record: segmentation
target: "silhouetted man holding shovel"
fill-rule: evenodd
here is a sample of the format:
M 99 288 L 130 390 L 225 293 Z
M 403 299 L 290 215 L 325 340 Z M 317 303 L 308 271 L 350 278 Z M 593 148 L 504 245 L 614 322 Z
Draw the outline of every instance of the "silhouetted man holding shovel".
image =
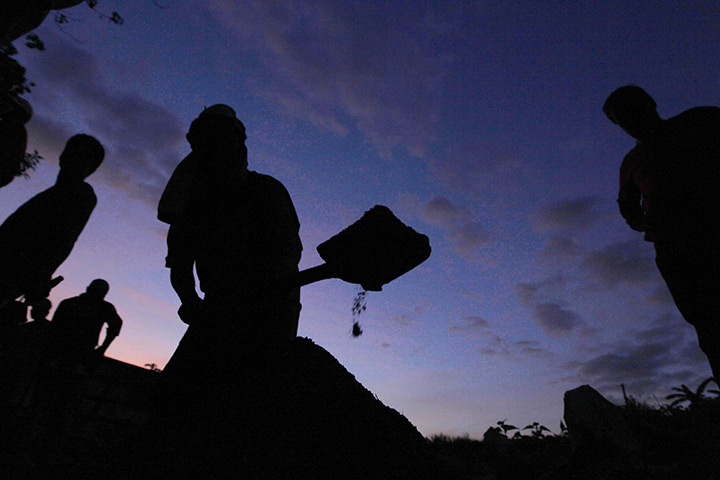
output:
M 210 342 L 222 357 L 237 352 L 262 354 L 296 337 L 299 309 L 299 287 L 292 287 L 287 282 L 297 271 L 302 249 L 299 237 L 299 222 L 291 199 L 283 185 L 272 177 L 248 170 L 245 128 L 227 105 L 216 105 L 206 109 L 192 122 L 187 137 L 193 151 L 177 168 L 167 187 L 159 209 L 159 217 L 170 222 L 166 266 L 170 268 L 172 285 L 182 303 L 179 313 L 182 320 L 191 326 L 164 372 L 172 371 L 178 362 L 185 362 L 185 354 L 195 352 L 207 358 L 206 344 L 198 353 L 194 344 Z M 193 265 L 196 269 L 204 299 L 200 298 L 196 290 Z
M 605 102 L 603 109 L 609 119 L 638 141 L 636 145 L 624 158 L 620 171 L 619 208 L 630 228 L 645 234 L 645 240 L 655 243 L 656 263 L 673 297 L 675 304 L 687 322 L 695 327 L 701 348 L 708 358 L 715 378 L 720 380 L 720 107 L 695 107 L 667 120 L 661 119 L 656 109 L 656 102 L 639 86 L 624 86 L 612 93 Z
M 206 109 L 192 122 L 187 137 L 193 152 L 178 165 L 161 199 L 158 218 L 169 224 L 166 266 L 170 268 L 171 283 L 182 303 L 178 314 L 190 326 L 163 372 L 165 395 L 164 415 L 178 438 L 188 438 L 196 446 L 198 435 L 209 444 L 227 443 L 218 439 L 238 434 L 252 435 L 253 429 L 239 424 L 255 414 L 262 396 L 272 387 L 271 366 L 296 336 L 300 309 L 299 287 L 291 286 L 289 280 L 297 273 L 302 247 L 299 237 L 299 222 L 289 194 L 280 182 L 271 177 L 248 170 L 245 128 L 228 105 L 215 105 Z M 193 266 L 196 270 L 203 298 L 197 294 Z M 197 459 L 197 452 L 187 452 Z

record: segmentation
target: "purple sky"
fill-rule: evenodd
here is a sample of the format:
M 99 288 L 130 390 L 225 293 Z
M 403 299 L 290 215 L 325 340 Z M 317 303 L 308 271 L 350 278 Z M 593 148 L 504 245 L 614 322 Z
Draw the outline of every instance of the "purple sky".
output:
M 20 47 L 18 56 L 36 85 L 27 97 L 36 111 L 29 128 L 30 146 L 46 157 L 36 172 L 0 190 L 0 211 L 3 217 L 55 181 L 58 153 L 71 134 L 83 132 L 97 136 L 107 148 L 106 161 L 90 180 L 100 201 L 72 254 L 57 272 L 67 278 L 50 296 L 53 303 L 82 292 L 91 279 L 103 277 L 112 285 L 108 298 L 126 322 L 107 355 L 132 363 L 165 365 L 185 329 L 174 313 L 179 305 L 164 267 L 166 226 L 154 219 L 158 198 L 172 170 L 189 150 L 183 134 L 202 108 L 220 102 L 233 106 L 247 127 L 250 168 L 282 180 L 293 197 L 302 227 L 303 268 L 321 263 L 314 247 L 351 223 L 376 203 L 387 205 L 404 221 L 430 237 L 434 253 L 426 263 L 369 297 L 360 339 L 351 338 L 351 306 L 357 288 L 334 279 L 304 287 L 300 332 L 328 350 L 386 404 L 404 413 L 423 433 L 479 436 L 499 419 L 522 425 L 537 421 L 558 432 L 564 391 L 586 383 L 617 400 L 621 382 L 635 397 L 660 399 L 681 382 L 693 387 L 711 374 L 691 330 L 677 313 L 654 265 L 652 246 L 626 227 L 616 208 L 618 165 L 634 141 L 605 119 L 600 108 L 607 95 L 618 86 L 635 82 L 655 97 L 664 118 L 696 105 L 720 104 L 716 45 L 720 36 L 720 7 L 714 2 L 603 2 L 384 2 L 172 1 L 99 2 L 99 8 L 119 11 L 126 21 L 120 26 L 109 24 L 83 5 L 64 12 L 72 20 L 62 31 L 49 20 L 37 31 L 48 47 L 44 53 Z

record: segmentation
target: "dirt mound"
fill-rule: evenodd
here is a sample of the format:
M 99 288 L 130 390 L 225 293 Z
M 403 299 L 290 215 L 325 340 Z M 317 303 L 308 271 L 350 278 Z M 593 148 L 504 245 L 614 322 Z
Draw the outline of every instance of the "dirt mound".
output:
M 376 396 L 360 384 L 328 351 L 305 338 L 297 338 L 290 352 L 272 365 L 241 381 L 220 382 L 203 397 L 199 426 L 189 434 L 182 422 L 169 429 L 156 419 L 164 406 L 153 399 L 162 395 L 163 375 L 106 358 L 93 368 L 72 376 L 56 406 L 53 399 L 57 375 L 40 367 L 31 375 L 25 375 L 19 385 L 28 382 L 22 397 L 3 395 L 2 402 L 5 432 L 13 431 L 12 438 L 5 438 L 3 468 L 18 478 L 32 478 L 51 471 L 57 477 L 120 479 L 207 478 L 288 478 L 399 479 L 438 478 L 427 452 L 427 441 L 404 416 L 383 404 Z M 44 392 L 42 398 L 33 398 L 34 392 Z

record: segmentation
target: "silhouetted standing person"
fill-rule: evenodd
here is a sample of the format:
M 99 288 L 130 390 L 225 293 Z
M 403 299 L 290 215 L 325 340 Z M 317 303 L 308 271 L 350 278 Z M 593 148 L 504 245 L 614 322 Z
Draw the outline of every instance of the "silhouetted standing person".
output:
M 720 379 L 720 108 L 707 106 L 692 108 L 674 117 L 663 119 L 658 114 L 655 101 L 640 87 L 630 85 L 619 88 L 608 97 L 603 108 L 608 118 L 637 140 L 637 144 L 624 158 L 620 172 L 619 206 L 621 214 L 631 228 L 645 234 L 645 239 L 654 243 L 658 268 L 668 287 L 676 305 L 686 321 L 695 327 L 701 348 L 708 358 L 714 377 Z
M 94 137 L 80 134 L 70 138 L 59 158 L 60 169 L 55 185 L 33 197 L 21 206 L 0 225 L 0 308 L 8 302 L 25 294 L 27 303 L 32 304 L 35 299 L 47 297 L 51 284 L 51 276 L 70 254 L 78 237 L 84 228 L 97 202 L 93 188 L 84 180 L 98 168 L 104 157 L 104 148 Z
M 165 371 L 172 370 L 188 343 L 202 330 L 203 342 L 213 340 L 232 351 L 264 351 L 296 337 L 299 309 L 299 288 L 282 283 L 297 272 L 302 248 L 299 236 L 299 224 L 293 204 L 284 186 L 272 177 L 248 170 L 245 128 L 229 106 L 217 105 L 206 109 L 192 124 L 187 136 L 193 152 L 177 169 L 188 168 L 187 161 L 194 170 L 183 209 L 171 221 L 167 241 L 169 250 L 165 265 L 171 269 L 171 282 L 182 303 L 181 318 L 191 326 Z M 200 288 L 205 294 L 202 300 L 197 293 L 193 268 L 197 269 Z M 207 356 L 205 347 L 198 354 Z M 172 178 L 167 189 L 172 188 Z
M 84 362 L 96 356 L 103 356 L 110 345 L 119 334 L 122 326 L 122 321 L 113 305 L 104 299 L 109 290 L 109 285 L 105 280 L 95 279 L 88 286 L 85 293 L 62 301 L 58 306 L 54 314 L 51 324 L 51 338 L 53 354 L 62 359 L 69 359 Z M 102 344 L 98 345 L 99 338 L 104 326 L 108 326 Z
M 236 117 L 233 109 L 225 105 L 215 105 L 206 109 L 192 122 L 187 137 L 193 151 L 176 169 L 161 199 L 158 217 L 169 224 L 167 265 L 170 269 L 171 282 L 181 301 L 180 318 L 190 325 L 176 351 L 162 372 L 170 398 L 165 405 L 168 416 L 184 424 L 185 432 L 176 432 L 177 437 L 191 438 L 192 445 L 204 435 L 208 442 L 225 449 L 241 435 L 253 436 L 252 429 L 238 424 L 253 416 L 260 403 L 256 394 L 266 395 L 272 384 L 269 368 L 296 336 L 300 309 L 299 288 L 290 285 L 289 279 L 297 273 L 302 247 L 299 237 L 299 224 L 293 204 L 285 187 L 274 178 L 248 170 L 245 127 Z M 193 266 L 196 270 L 204 299 L 197 294 Z M 217 429 L 225 429 L 227 444 L 218 440 L 224 435 Z M 196 450 L 187 454 L 198 456 Z

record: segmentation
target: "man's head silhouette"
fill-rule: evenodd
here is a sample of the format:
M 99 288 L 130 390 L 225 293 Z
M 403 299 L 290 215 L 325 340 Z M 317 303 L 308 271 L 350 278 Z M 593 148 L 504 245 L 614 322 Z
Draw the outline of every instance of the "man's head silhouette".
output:
M 109 290 L 109 286 L 108 282 L 102 279 L 95 279 L 87 286 L 86 291 L 87 295 L 96 300 L 103 300 L 105 296 Z
M 103 161 L 105 153 L 104 149 L 98 140 L 91 136 L 83 134 L 79 134 L 73 136 L 68 140 L 64 149 L 59 158 L 59 163 L 61 172 L 64 178 L 75 180 L 83 180 L 95 171 Z
M 655 133 L 662 122 L 657 110 L 657 105 L 654 99 L 641 88 L 634 85 L 627 85 L 617 89 L 608 97 L 603 106 L 603 111 L 612 122 L 618 125 L 627 133 L 634 138 L 639 139 L 647 138 Z
M 186 137 L 192 148 L 193 152 L 197 153 L 206 158 L 210 166 L 217 167 L 223 169 L 236 167 L 239 162 L 242 167 L 247 166 L 247 149 L 244 142 L 247 138 L 245 128 L 241 121 L 237 119 L 235 111 L 229 106 L 222 104 L 217 104 L 207 108 L 192 122 Z
M 35 321 L 44 321 L 49 313 L 52 306 L 51 302 L 46 298 L 42 298 L 32 304 L 30 317 Z

